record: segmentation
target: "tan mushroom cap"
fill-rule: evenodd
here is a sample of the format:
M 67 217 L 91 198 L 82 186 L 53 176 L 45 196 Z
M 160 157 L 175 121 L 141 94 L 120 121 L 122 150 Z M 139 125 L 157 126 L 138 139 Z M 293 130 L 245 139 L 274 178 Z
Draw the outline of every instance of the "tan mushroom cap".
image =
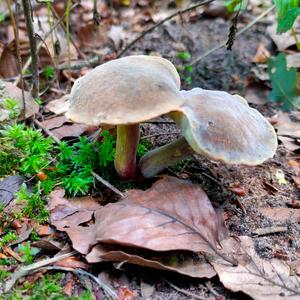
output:
M 212 159 L 226 162 L 232 164 L 257 165 L 272 157 L 275 153 L 277 146 L 277 137 L 273 128 L 265 118 L 256 110 L 249 107 L 245 99 L 236 95 L 231 95 L 225 92 L 204 90 L 205 89 L 196 88 L 190 91 L 181 91 L 186 100 L 181 109 L 181 113 L 175 113 L 174 118 L 181 128 L 186 139 L 195 152 L 205 155 Z
M 177 110 L 184 101 L 180 93 L 180 78 L 175 68 L 172 63 L 165 59 L 158 57 L 140 55 L 138 56 L 130 56 L 110 61 L 97 67 L 75 82 L 70 95 L 70 107 L 65 116 L 74 122 L 97 126 L 101 124 L 120 125 L 135 124 L 167 113 L 174 110 Z

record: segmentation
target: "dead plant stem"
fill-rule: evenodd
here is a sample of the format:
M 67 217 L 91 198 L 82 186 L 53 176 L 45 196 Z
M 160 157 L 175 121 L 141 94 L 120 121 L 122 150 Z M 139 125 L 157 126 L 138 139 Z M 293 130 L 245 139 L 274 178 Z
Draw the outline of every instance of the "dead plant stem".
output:
M 22 0 L 26 26 L 28 38 L 29 38 L 30 51 L 31 55 L 31 61 L 32 75 L 33 73 L 32 80 L 32 94 L 34 98 L 38 97 L 39 93 L 39 84 L 38 65 L 37 44 L 34 32 L 34 30 L 32 22 L 32 9 L 31 5 L 30 0 Z
M 65 18 L 66 16 L 66 11 L 61 18 L 57 21 L 49 31 L 45 34 L 44 39 L 47 39 L 51 34 L 57 27 Z M 19 75 L 14 82 L 14 85 L 18 85 L 19 81 L 20 82 L 22 74 L 26 71 L 31 63 L 31 58 L 30 56 L 24 65 L 22 71 L 22 73 L 20 73 L 20 77 Z M 77 2 L 71 6 L 70 11 L 71 11 L 80 4 Z M 44 42 L 42 41 L 38 43 L 37 48 L 37 53 L 39 49 L 40 49 Z M 10 0 L 6 0 L 10 3 L 12 1 Z
M 180 10 L 177 11 L 166 18 L 157 23 L 151 27 L 144 31 L 136 38 L 131 42 L 118 54 L 116 58 L 122 57 L 125 53 L 129 50 L 140 40 L 146 35 L 169 20 L 170 20 L 175 17 L 191 11 L 201 6 L 203 6 L 210 3 L 214 1 L 215 0 L 206 0 L 201 2 L 187 8 Z
M 18 63 L 18 70 L 20 75 L 19 76 L 19 81 L 21 81 L 22 96 L 23 110 L 23 117 L 25 120 L 26 116 L 26 104 L 25 100 L 24 83 L 23 75 L 22 70 L 22 60 L 20 52 L 20 49 L 19 34 L 17 25 L 12 8 L 11 0 L 6 0 L 9 12 L 12 25 L 14 33 L 15 39 L 16 51 Z M 16 10 L 18 6 L 16 3 Z
M 241 35 L 252 27 L 264 17 L 274 9 L 275 5 L 273 5 L 270 7 L 261 14 L 255 18 L 255 19 L 243 28 L 236 33 L 235 38 L 236 38 Z M 220 44 L 214 47 L 203 54 L 201 55 L 190 63 L 187 65 L 192 66 L 196 64 L 203 59 L 214 52 L 226 46 L 227 40 L 227 39 Z

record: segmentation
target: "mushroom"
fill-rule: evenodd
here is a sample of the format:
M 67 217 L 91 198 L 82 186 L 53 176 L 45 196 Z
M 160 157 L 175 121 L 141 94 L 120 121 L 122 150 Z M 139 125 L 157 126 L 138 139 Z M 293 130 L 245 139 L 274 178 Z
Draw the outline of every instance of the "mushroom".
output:
M 185 98 L 185 102 L 180 109 L 169 114 L 181 129 L 183 136 L 177 140 L 169 144 L 148 152 L 141 159 L 139 165 L 142 175 L 147 178 L 155 175 L 165 168 L 196 153 L 201 154 L 213 160 L 225 162 L 231 164 L 255 165 L 260 164 L 274 155 L 277 147 L 277 137 L 273 128 L 263 116 L 256 110 L 249 107 L 245 99 L 237 95 L 231 95 L 225 92 L 205 90 L 200 88 L 196 88 L 189 91 L 181 91 L 182 96 Z
M 65 116 L 71 121 L 95 126 L 106 125 L 117 125 L 117 132 L 115 166 L 118 173 L 121 177 L 130 179 L 136 177 L 136 153 L 140 135 L 139 130 L 139 123 L 179 109 L 184 101 L 180 92 L 180 78 L 173 64 L 167 60 L 160 57 L 139 55 L 137 56 L 130 56 L 110 61 L 97 67 L 75 82 L 70 95 L 70 106 Z

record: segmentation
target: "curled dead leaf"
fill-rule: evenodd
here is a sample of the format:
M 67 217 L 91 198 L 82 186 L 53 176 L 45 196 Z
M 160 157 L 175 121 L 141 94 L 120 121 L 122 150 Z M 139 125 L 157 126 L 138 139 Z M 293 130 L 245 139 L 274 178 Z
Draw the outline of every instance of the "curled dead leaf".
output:
M 86 257 L 87 261 L 90 263 L 96 263 L 104 261 L 108 261 L 133 264 L 160 270 L 171 271 L 180 274 L 195 278 L 211 278 L 216 275 L 215 271 L 202 255 L 199 255 L 191 252 L 179 251 L 160 252 L 148 251 L 138 251 L 135 249 L 126 248 L 117 246 L 113 247 L 97 244 Z

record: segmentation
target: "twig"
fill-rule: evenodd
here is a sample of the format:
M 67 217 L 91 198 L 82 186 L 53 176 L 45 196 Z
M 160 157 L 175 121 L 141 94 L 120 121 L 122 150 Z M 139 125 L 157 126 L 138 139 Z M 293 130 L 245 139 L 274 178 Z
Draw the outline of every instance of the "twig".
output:
M 10 17 L 14 32 L 16 48 L 17 57 L 18 63 L 19 79 L 18 84 L 21 79 L 22 98 L 23 108 L 23 118 L 26 119 L 26 104 L 25 99 L 24 84 L 22 66 L 22 60 L 20 52 L 20 50 L 19 35 L 17 26 L 13 11 L 12 10 L 11 4 L 11 0 L 6 0 L 9 11 Z M 16 3 L 16 10 L 18 6 Z
M 25 276 L 34 270 L 41 268 L 50 264 L 69 257 L 72 256 L 77 253 L 76 251 L 72 251 L 72 252 L 67 253 L 48 259 L 43 260 L 27 266 L 23 267 L 20 268 L 17 272 L 13 273 L 13 274 L 10 279 L 6 281 L 5 286 L 5 292 L 8 292 L 13 286 L 17 281 L 19 279 Z
M 203 300 L 205 299 L 207 300 L 207 297 L 202 297 L 193 293 L 190 292 L 183 289 L 181 289 L 166 279 L 164 278 L 162 278 L 164 281 L 174 289 L 179 292 L 183 294 L 192 298 Z
M 180 133 L 178 132 L 166 132 L 164 133 L 159 133 L 148 135 L 141 137 L 141 140 L 150 138 L 159 136 L 170 135 L 175 135 Z
M 271 227 L 259 228 L 253 231 L 252 233 L 258 236 L 263 236 L 271 234 L 278 233 L 286 232 L 288 230 L 287 226 L 273 226 L 275 227 Z
M 34 98 L 38 97 L 39 93 L 39 85 L 38 66 L 37 45 L 32 22 L 32 11 L 31 4 L 29 0 L 22 0 L 22 1 L 24 12 L 26 27 L 29 40 L 30 49 L 31 57 L 32 75 L 33 73 L 32 82 L 33 86 L 32 87 L 32 94 Z
M 60 142 L 60 140 L 47 128 L 40 122 L 36 119 L 34 119 L 33 122 L 40 128 L 50 137 L 57 143 L 59 144 Z
M 122 197 L 126 196 L 119 190 L 112 185 L 107 181 L 94 172 L 92 171 L 91 173 L 93 176 L 94 177 L 100 182 L 106 186 L 114 192 Z
M 61 18 L 57 21 L 49 31 L 49 32 L 45 34 L 44 39 L 47 39 L 51 34 L 64 19 L 66 15 L 66 11 Z M 29 57 L 23 67 L 22 72 L 17 78 L 14 82 L 14 85 L 17 85 L 19 82 L 23 73 L 26 71 L 31 63 L 31 57 Z M 39 50 L 43 44 L 43 42 L 39 42 L 37 46 L 37 53 Z M 72 10 L 79 5 L 79 3 L 75 3 L 70 9 L 70 11 Z M 10 0 L 6 0 L 9 1 L 10 4 Z
M 272 5 L 272 6 L 258 16 L 251 22 L 246 26 L 240 30 L 236 33 L 235 38 L 236 38 L 248 30 L 258 22 L 265 16 L 274 9 L 275 5 Z M 198 63 L 198 62 L 212 53 L 226 46 L 227 40 L 224 40 L 222 43 L 209 50 L 194 60 L 190 63 L 189 62 L 189 66 L 192 66 Z
M 157 23 L 151 27 L 144 31 L 136 38 L 125 47 L 117 56 L 117 58 L 121 57 L 122 56 L 130 49 L 140 40 L 147 34 L 151 32 L 155 29 L 163 24 L 169 20 L 179 15 L 181 15 L 195 9 L 199 7 L 210 3 L 214 1 L 215 0 L 205 0 L 207 1 L 203 1 L 185 9 L 179 10 L 166 18 Z
M 116 293 L 107 285 L 103 282 L 99 280 L 100 279 L 96 277 L 90 273 L 81 269 L 76 269 L 63 267 L 55 266 L 51 266 L 47 267 L 42 267 L 33 271 L 36 272 L 42 270 L 57 270 L 69 272 L 73 272 L 75 274 L 79 276 L 85 276 L 91 278 L 106 294 L 106 295 L 112 299 L 116 300 L 119 299 Z
M 71 42 L 75 48 L 77 52 L 81 58 L 86 59 L 87 57 L 80 49 L 75 42 L 71 34 L 69 37 Z M 53 7 L 52 6 L 50 7 L 52 14 L 56 17 L 54 18 L 59 19 L 59 17 L 57 13 Z M 66 27 L 62 21 L 60 24 L 60 25 L 65 32 L 66 34 L 67 32 L 67 31 Z

